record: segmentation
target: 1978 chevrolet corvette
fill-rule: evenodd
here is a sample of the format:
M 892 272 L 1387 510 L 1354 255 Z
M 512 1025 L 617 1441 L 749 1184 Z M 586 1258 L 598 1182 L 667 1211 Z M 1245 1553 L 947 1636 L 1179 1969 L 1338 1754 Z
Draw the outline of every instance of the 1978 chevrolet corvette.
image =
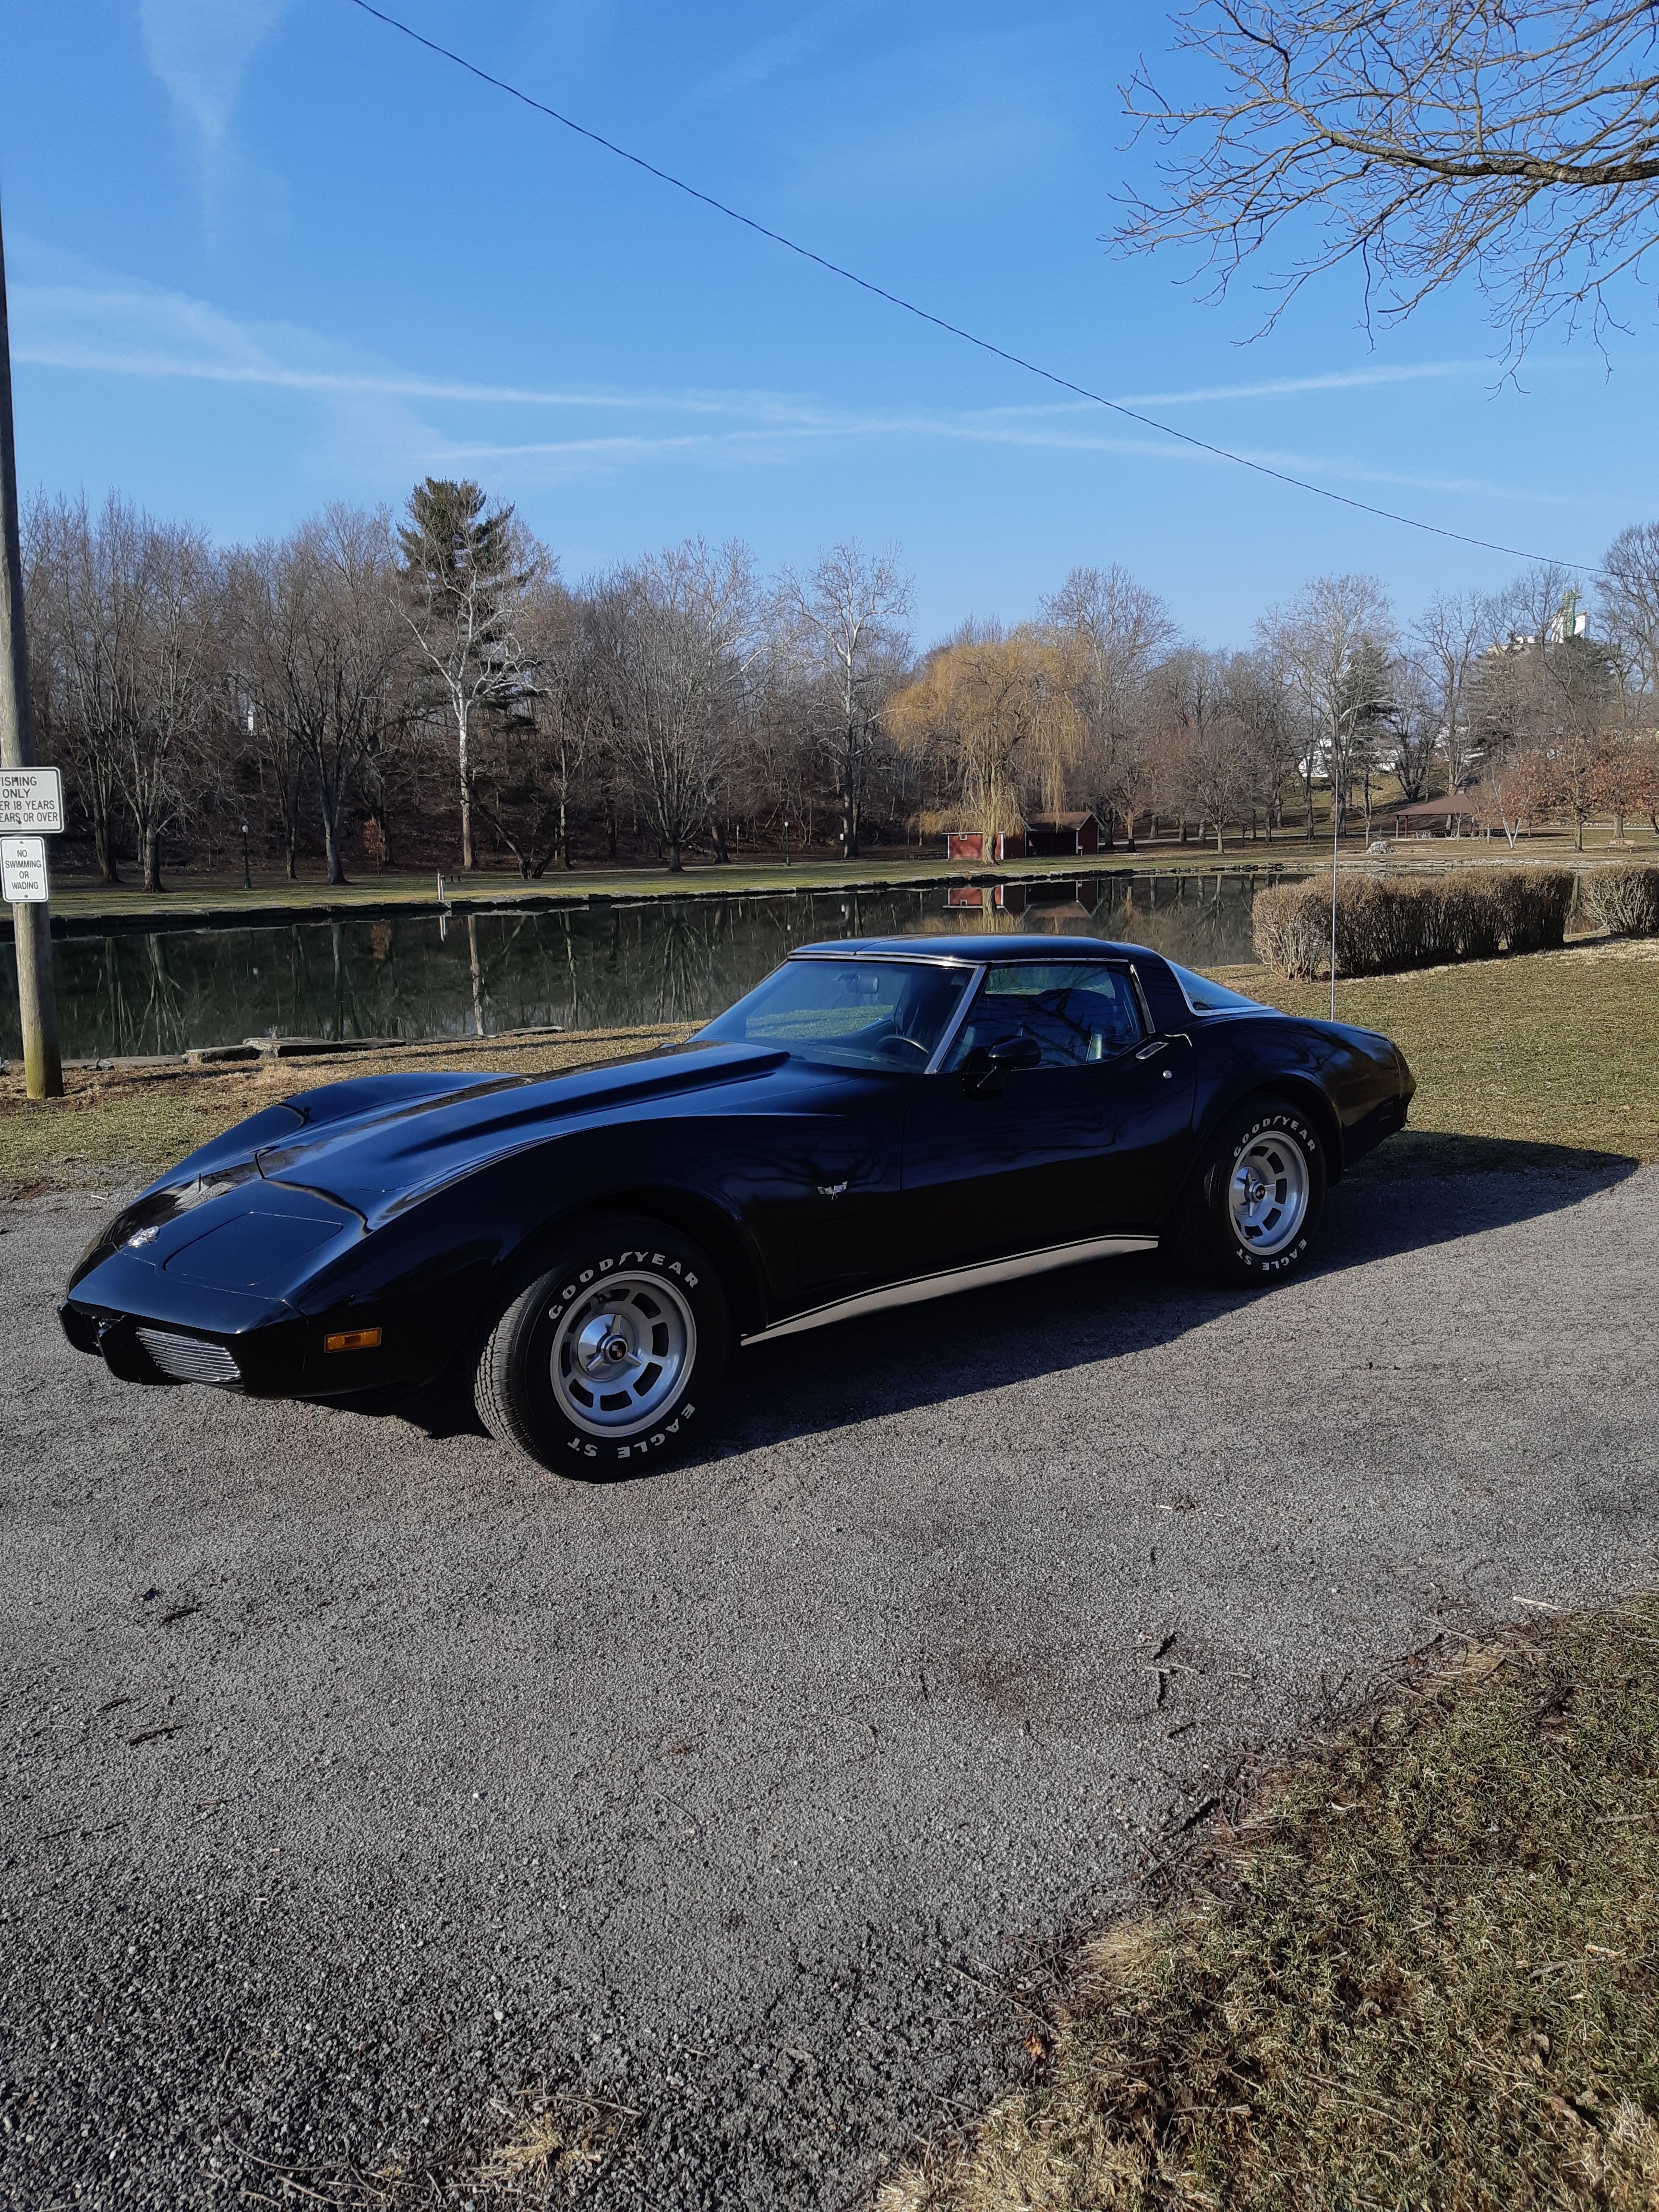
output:
M 269 1108 L 189 1157 L 113 1219 L 76 1266 L 60 1313 L 70 1342 L 130 1382 L 217 1383 L 260 1396 L 321 1399 L 425 1382 L 459 1365 L 489 1432 L 557 1470 L 591 1476 L 656 1463 L 696 1438 L 732 1348 L 948 1292 L 1160 1245 L 1221 1282 L 1246 1289 L 1294 1272 L 1314 1245 L 1327 1186 L 1405 1119 L 1415 1083 L 1397 1047 L 1376 1032 L 1274 1012 L 1131 944 L 1000 936 L 847 942 L 806 947 L 684 1046 L 550 1077 L 410 1073 L 340 1082 Z

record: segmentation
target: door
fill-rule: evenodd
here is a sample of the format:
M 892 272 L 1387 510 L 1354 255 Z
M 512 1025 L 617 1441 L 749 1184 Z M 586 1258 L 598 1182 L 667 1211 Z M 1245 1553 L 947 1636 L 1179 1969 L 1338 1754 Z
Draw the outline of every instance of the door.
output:
M 922 1080 L 904 1127 L 902 1224 L 909 1272 L 919 1273 L 1115 1231 L 1152 1233 L 1163 1221 L 1189 1160 L 1194 1091 L 1194 1051 L 1185 1034 L 1152 1032 L 1127 965 L 1032 961 L 1000 963 L 989 969 L 944 1070 Z M 991 1046 L 1010 1038 L 1036 1049 L 1036 1064 L 998 1077 L 986 1069 Z
M 721 1187 L 740 1212 L 761 1255 L 775 1308 L 793 1313 L 848 1296 L 900 1273 L 901 1144 L 907 1101 L 928 1081 L 922 1074 L 868 1075 L 799 1066 L 773 1081 L 791 1094 L 774 1110 L 742 1119 L 735 1153 L 720 1176 Z

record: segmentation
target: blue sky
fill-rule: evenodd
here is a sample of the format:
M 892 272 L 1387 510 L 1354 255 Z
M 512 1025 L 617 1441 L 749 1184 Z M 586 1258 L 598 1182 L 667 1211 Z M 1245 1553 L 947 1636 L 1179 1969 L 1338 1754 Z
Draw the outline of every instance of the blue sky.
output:
M 1519 564 L 1369 520 L 1177 449 L 929 331 L 702 210 L 421 52 L 342 0 L 0 0 L 0 194 L 6 221 L 21 471 L 25 489 L 123 490 L 157 513 L 195 518 L 223 540 L 278 532 L 328 498 L 398 503 L 419 474 L 471 474 L 517 504 L 572 577 L 688 534 L 744 537 L 769 566 L 848 536 L 898 545 L 917 580 L 917 633 L 932 637 L 972 613 L 1019 618 L 1077 562 L 1123 562 L 1209 642 L 1243 641 L 1258 610 L 1322 568 L 1371 569 L 1407 613 L 1434 587 L 1503 582 Z M 1123 179 L 1139 172 L 1115 90 L 1137 57 L 1165 51 L 1166 13 L 1148 0 L 1016 8 L 968 0 L 674 6 L 641 0 L 392 0 L 392 12 L 720 197 L 946 316 L 1207 438 L 1434 522 L 1571 560 L 1593 561 L 1619 527 L 1659 514 L 1658 381 L 1651 303 L 1634 296 L 1611 358 L 1546 341 L 1502 387 L 1478 295 L 1460 291 L 1370 347 L 1352 279 L 1326 279 L 1268 338 L 1246 345 L 1261 301 L 1197 305 L 1179 260 L 1117 263 L 1097 243 Z

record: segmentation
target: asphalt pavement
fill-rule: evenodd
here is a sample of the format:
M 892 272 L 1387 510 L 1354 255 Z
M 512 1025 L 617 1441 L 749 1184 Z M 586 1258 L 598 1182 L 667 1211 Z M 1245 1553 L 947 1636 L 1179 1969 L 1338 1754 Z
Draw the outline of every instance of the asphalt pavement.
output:
M 611 1488 L 576 1486 L 518 1463 L 441 1401 L 379 1416 L 120 1385 L 58 1337 L 52 1297 L 109 1201 L 75 1194 L 0 1208 L 0 1664 L 5 1808 L 0 1883 L 0 2199 L 9 2207 L 495 2202 L 477 2166 L 544 2094 L 594 2160 L 569 2167 L 585 2202 L 653 2211 L 856 2206 L 920 2132 L 951 2124 L 1009 2077 L 1066 1932 L 1114 1910 L 1249 1754 L 1286 1742 L 1437 1633 L 1650 1582 L 1659 1524 L 1654 1432 L 1659 1169 L 1355 1178 L 1332 1194 L 1320 1269 L 1255 1298 L 1188 1290 L 1146 1260 L 1119 1261 L 748 1352 L 702 1462 Z

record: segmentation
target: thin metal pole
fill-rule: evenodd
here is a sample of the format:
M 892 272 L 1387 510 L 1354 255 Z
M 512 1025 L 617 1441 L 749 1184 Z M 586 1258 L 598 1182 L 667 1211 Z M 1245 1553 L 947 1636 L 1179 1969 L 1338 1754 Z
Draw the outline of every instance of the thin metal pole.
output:
M 1331 761 L 1331 779 L 1333 830 L 1332 903 L 1330 952 L 1330 1018 L 1334 1023 L 1336 1018 L 1338 860 L 1340 853 L 1339 833 L 1340 818 L 1337 793 L 1337 749 L 1334 734 Z
M 16 476 L 3 232 L 0 228 L 0 767 L 23 768 L 33 765 L 33 724 L 25 623 L 19 507 Z M 44 902 L 13 905 L 14 934 L 27 1094 L 33 1100 L 62 1096 L 64 1088 L 56 1028 L 49 906 Z

